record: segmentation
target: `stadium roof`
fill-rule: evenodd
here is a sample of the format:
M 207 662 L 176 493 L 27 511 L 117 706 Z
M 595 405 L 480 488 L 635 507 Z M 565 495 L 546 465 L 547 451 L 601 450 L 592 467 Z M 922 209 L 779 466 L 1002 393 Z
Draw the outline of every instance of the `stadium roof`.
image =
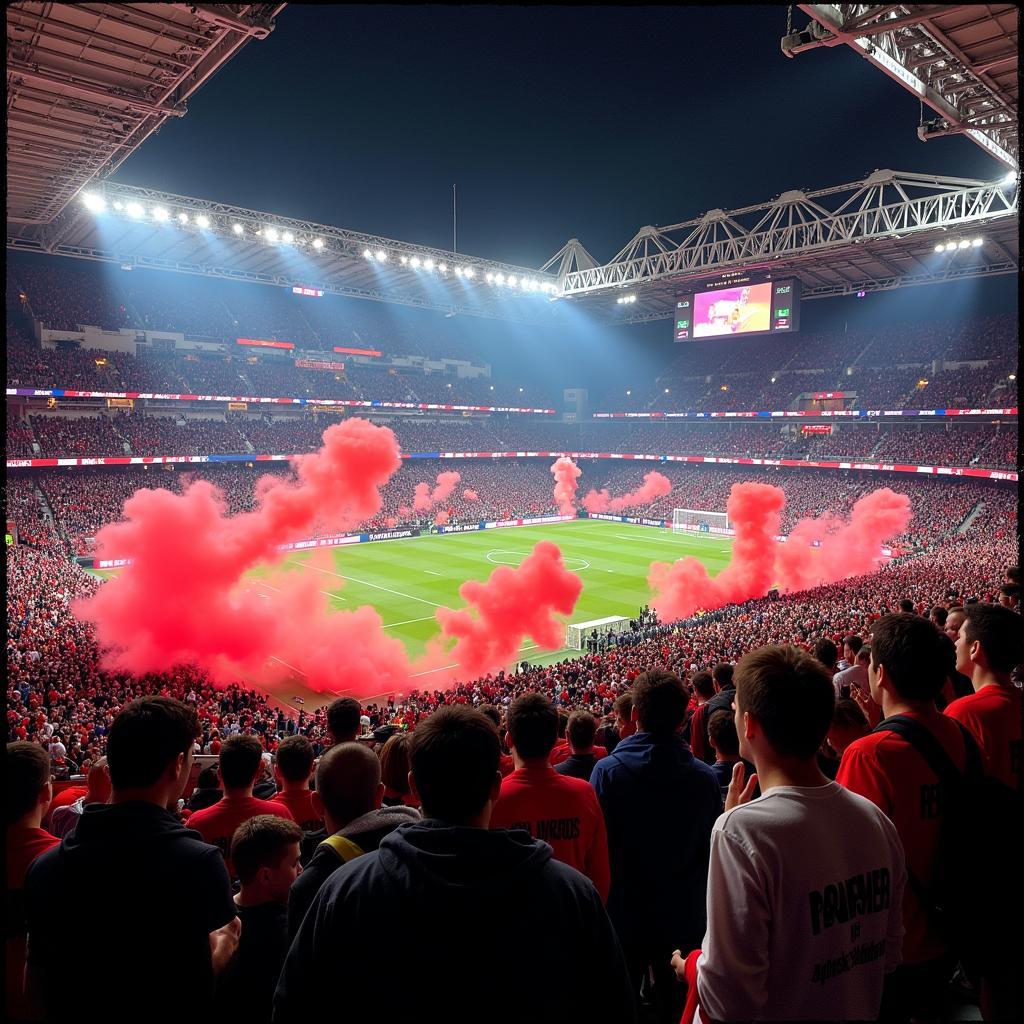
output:
M 791 24 L 782 42 L 782 51 L 791 57 L 810 49 L 846 44 L 922 100 L 922 116 L 918 136 L 924 140 L 962 133 L 1009 167 L 1018 170 L 1018 8 L 1014 4 L 974 5 L 829 5 L 797 5 L 813 19 L 804 30 L 793 32 Z M 939 117 L 925 120 L 923 106 L 931 108 Z
M 286 4 L 63 4 L 19 2 L 7 6 L 7 232 L 18 237 L 45 237 L 44 230 L 89 181 L 103 180 L 169 118 L 185 116 L 187 99 L 253 38 L 264 38 L 274 29 L 274 18 Z

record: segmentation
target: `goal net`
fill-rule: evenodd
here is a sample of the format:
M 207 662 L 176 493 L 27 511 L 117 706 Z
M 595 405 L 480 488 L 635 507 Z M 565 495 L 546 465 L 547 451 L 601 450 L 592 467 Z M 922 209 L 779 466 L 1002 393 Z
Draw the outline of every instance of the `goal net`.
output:
M 567 625 L 565 646 L 570 649 L 581 650 L 585 649 L 587 637 L 593 634 L 605 635 L 621 633 L 629 629 L 630 621 L 628 617 L 612 616 L 595 620 Z
M 731 528 L 727 513 L 716 511 L 684 509 L 673 509 L 672 533 L 708 533 L 721 534 Z

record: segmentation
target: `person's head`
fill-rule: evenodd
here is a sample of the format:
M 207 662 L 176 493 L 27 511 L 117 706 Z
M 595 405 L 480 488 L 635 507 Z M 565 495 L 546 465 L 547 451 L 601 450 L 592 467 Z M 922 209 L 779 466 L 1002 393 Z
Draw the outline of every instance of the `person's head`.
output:
M 676 674 L 660 669 L 652 669 L 638 675 L 633 685 L 633 700 L 639 729 L 658 738 L 670 738 L 685 722 L 688 699 L 684 686 Z
M 557 714 L 558 714 L 557 735 L 557 739 L 564 739 L 566 736 L 569 714 L 561 709 L 558 709 Z
M 328 706 L 327 715 L 327 726 L 334 743 L 342 743 L 355 740 L 360 730 L 361 707 L 358 701 L 350 697 L 339 697 Z
M 257 903 L 274 901 L 283 903 L 287 901 L 291 885 L 301 873 L 300 846 L 303 834 L 301 829 L 295 822 L 276 815 L 256 815 L 239 825 L 232 838 L 230 851 L 231 859 L 242 886 L 242 896 Z
M 202 769 L 197 777 L 196 786 L 197 789 L 220 789 L 220 783 L 218 773 L 218 764 L 212 764 Z
M 1017 609 L 1019 605 L 1020 591 L 1020 585 L 1015 583 L 1006 583 L 1000 586 L 998 601 L 999 605 L 1011 609 Z
M 570 748 L 575 753 L 588 753 L 592 750 L 597 727 L 597 722 L 593 715 L 584 710 L 575 710 L 568 718 L 567 732 Z
M 958 638 L 960 630 L 966 614 L 963 606 L 956 605 L 947 610 L 947 617 L 944 627 L 944 631 L 949 638 L 955 643 Z
M 494 725 L 496 729 L 500 730 L 502 718 L 500 709 L 493 704 L 481 704 L 477 710 L 488 718 Z
M 317 814 L 323 816 L 331 833 L 380 806 L 384 788 L 381 778 L 380 760 L 375 752 L 356 740 L 332 746 L 319 760 L 316 772 L 316 789 L 312 794 L 312 805 Z
M 111 796 L 112 790 L 109 770 L 106 757 L 100 757 L 90 767 L 87 774 L 87 795 L 86 799 L 88 803 L 107 803 Z
M 410 733 L 398 733 L 391 736 L 384 745 L 380 752 L 381 777 L 386 788 L 398 794 L 409 794 L 408 774 L 410 769 L 409 762 Z
M 1002 605 L 980 603 L 971 606 L 961 627 L 956 644 L 956 666 L 958 671 L 972 678 L 989 675 L 1008 680 L 1014 669 L 1024 662 L 1024 624 L 1017 613 Z
M 1005 571 L 1004 578 L 1006 582 L 1016 584 L 1019 586 L 1021 582 L 1021 571 L 1019 565 L 1008 566 Z
M 886 701 L 925 705 L 932 704 L 941 692 L 949 674 L 948 638 L 944 638 L 929 620 L 915 614 L 899 613 L 882 617 L 873 624 L 871 645 L 872 653 L 868 671 L 871 696 L 884 710 Z
M 829 744 L 840 757 L 849 745 L 869 732 L 869 723 L 857 702 L 851 698 L 840 698 L 836 701 L 832 720 L 827 736 Z
M 24 819 L 37 828 L 52 799 L 52 792 L 49 754 L 39 744 L 25 741 L 7 743 L 5 764 L 6 822 L 8 827 Z
M 733 687 L 734 668 L 732 664 L 724 662 L 715 665 L 712 671 L 713 684 L 717 692 Z
M 916 612 L 914 602 L 909 599 L 903 599 L 898 603 L 899 612 L 905 614 L 915 614 Z
M 870 645 L 864 644 L 857 653 L 856 658 L 856 662 L 858 665 L 862 665 L 866 668 L 870 664 L 871 650 Z
M 631 722 L 634 703 L 632 693 L 624 693 L 617 697 L 613 705 L 616 726 L 621 727 Z
M 220 754 L 220 775 L 225 792 L 251 789 L 263 771 L 263 747 L 256 735 L 236 734 L 227 738 L 222 747 Z
M 721 759 L 730 759 L 739 757 L 739 741 L 736 729 L 734 712 L 721 709 L 712 714 L 708 721 L 709 742 Z
M 760 767 L 766 760 L 807 762 L 814 758 L 827 733 L 833 717 L 835 699 L 830 670 L 818 659 L 793 646 L 765 646 L 745 655 L 736 666 L 735 719 L 741 755 Z
M 313 771 L 314 755 L 312 744 L 305 735 L 298 734 L 289 736 L 281 741 L 276 752 L 276 770 L 279 781 L 284 786 L 307 788 Z
M 507 727 L 509 745 L 523 761 L 546 760 L 554 747 L 557 737 L 557 712 L 550 699 L 540 693 L 530 692 L 514 699 L 509 706 Z
M 492 807 L 499 794 L 501 785 L 499 736 L 489 720 L 469 707 L 454 705 L 440 708 L 414 731 L 410 756 L 412 789 L 420 800 L 425 816 L 456 825 L 472 825 L 486 829 Z
M 820 662 L 830 671 L 834 669 L 838 659 L 838 650 L 835 644 L 830 640 L 826 638 L 821 638 L 814 643 L 813 648 L 813 655 Z
M 108 735 L 107 748 L 108 767 L 114 796 L 129 792 L 166 806 L 179 798 L 188 780 L 193 760 L 193 745 L 201 731 L 197 713 L 192 705 L 169 697 L 147 696 L 132 701 L 125 705 L 114 719 Z
M 692 676 L 691 683 L 695 692 L 700 700 L 706 701 L 714 695 L 715 691 L 715 687 L 712 675 L 709 671 L 699 671 Z
M 944 630 L 948 614 L 947 609 L 940 605 L 936 605 L 931 608 L 929 614 L 929 618 L 936 626 L 939 630 Z
M 843 658 L 852 666 L 857 660 L 857 655 L 861 649 L 864 643 L 863 639 L 859 636 L 855 634 L 850 634 L 843 638 Z

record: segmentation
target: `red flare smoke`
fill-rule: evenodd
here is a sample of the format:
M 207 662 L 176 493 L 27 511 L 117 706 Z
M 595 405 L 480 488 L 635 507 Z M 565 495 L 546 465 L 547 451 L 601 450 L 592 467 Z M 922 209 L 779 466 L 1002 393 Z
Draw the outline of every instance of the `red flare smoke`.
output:
M 563 455 L 549 468 L 555 479 L 553 496 L 561 515 L 571 516 L 576 514 L 575 499 L 578 478 L 582 475 L 582 470 L 569 458 Z
M 457 471 L 447 471 L 438 474 L 433 490 L 427 482 L 418 483 L 415 487 L 413 507 L 416 511 L 427 512 L 450 496 L 461 477 Z
M 464 499 L 468 501 L 476 501 L 480 499 L 477 492 L 471 489 L 465 489 L 463 493 Z
M 388 529 L 393 529 L 397 526 L 399 521 L 397 517 L 389 516 L 385 518 L 385 524 Z
M 439 609 L 435 614 L 444 636 L 457 638 L 452 654 L 470 679 L 506 667 L 517 659 L 524 636 L 530 636 L 542 649 L 555 650 L 564 645 L 564 626 L 554 615 L 570 615 L 582 590 L 581 578 L 564 567 L 560 549 L 551 541 L 540 541 L 518 568 L 498 567 L 486 582 L 468 580 L 459 589 L 460 596 L 477 611 L 475 617 L 469 609 Z
M 640 505 L 646 505 L 671 492 L 672 485 L 669 479 L 657 471 L 651 471 L 644 475 L 643 484 L 637 489 L 618 498 L 611 498 L 608 489 L 592 490 L 585 496 L 583 504 L 588 512 L 603 513 L 607 512 L 616 513 Z
M 434 521 L 435 525 L 446 525 L 450 519 L 450 513 L 445 510 L 440 510 L 435 516 Z

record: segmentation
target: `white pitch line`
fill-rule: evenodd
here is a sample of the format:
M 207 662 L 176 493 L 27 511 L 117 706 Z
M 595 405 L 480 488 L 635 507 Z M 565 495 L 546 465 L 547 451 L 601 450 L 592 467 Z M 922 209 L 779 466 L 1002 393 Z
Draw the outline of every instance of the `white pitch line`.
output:
M 441 573 L 430 570 L 424 570 L 425 573 L 431 574 L 437 576 L 441 576 L 442 574 Z
M 460 667 L 456 664 L 453 664 L 413 674 L 409 678 L 415 678 L 421 676 L 427 675 L 453 668 Z
M 441 604 L 407 594 L 379 585 L 341 574 L 315 566 L 295 561 L 290 559 L 289 563 L 298 565 L 354 582 L 387 592 L 407 599 L 437 607 L 447 607 Z
M 271 656 L 271 660 L 274 660 L 295 672 L 303 676 L 308 678 L 308 676 L 301 670 L 287 663 L 280 659 L 275 656 Z
M 385 629 L 413 623 L 418 623 L 423 621 L 434 620 L 434 616 L 429 616 L 425 617 L 412 619 L 390 624 L 387 624 L 381 627 Z
M 339 594 L 331 593 L 332 592 L 318 591 L 322 594 L 330 598 L 342 601 L 347 601 L 347 599 Z

